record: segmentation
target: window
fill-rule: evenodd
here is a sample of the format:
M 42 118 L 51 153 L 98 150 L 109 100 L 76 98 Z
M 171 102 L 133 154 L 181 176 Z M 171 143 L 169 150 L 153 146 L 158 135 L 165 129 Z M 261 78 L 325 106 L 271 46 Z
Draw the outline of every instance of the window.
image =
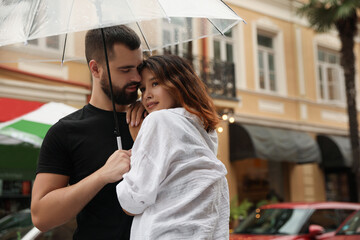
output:
M 63 46 L 61 43 L 62 42 L 59 35 L 54 35 L 56 36 L 45 37 L 47 38 L 42 38 L 31 40 L 28 41 L 28 44 L 35 47 L 40 48 L 44 50 L 50 50 L 61 51 Z
M 233 63 L 234 61 L 234 57 L 233 48 L 234 50 L 233 43 L 233 39 L 232 34 L 233 36 L 232 30 L 228 30 L 223 36 L 218 35 L 214 37 L 213 48 L 214 59 L 216 62 L 220 62 L 220 61 L 228 63 Z
M 256 85 L 255 86 L 256 90 L 266 94 L 287 96 L 287 78 L 286 69 L 293 66 L 286 66 L 292 63 L 288 63 L 285 58 L 285 52 L 284 33 L 283 28 L 277 25 L 277 24 L 266 18 L 261 18 L 253 24 L 253 36 L 254 71 Z
M 34 23 L 46 20 L 48 25 L 48 26 L 59 25 L 62 30 L 63 21 L 59 20 L 62 13 L 64 9 L 60 7 L 61 1 L 49 1 L 49 7 L 40 6 L 35 17 L 34 15 Z M 61 52 L 63 49 L 65 34 L 63 35 L 57 35 L 45 37 L 37 38 L 33 40 L 28 41 L 29 46 L 37 51 L 39 50 L 45 52 Z M 37 33 L 39 32 L 41 36 L 47 36 L 51 27 L 45 27 L 37 29 L 39 27 L 35 27 Z M 60 10 L 57 12 L 53 12 L 49 9 L 56 9 Z
M 359 229 L 360 223 L 360 211 L 358 211 L 355 215 L 350 218 L 337 234 L 338 235 L 360 235 L 360 227 Z
M 341 68 L 340 63 L 340 57 L 337 52 L 319 48 L 318 51 L 318 82 L 319 96 L 321 100 L 328 102 L 344 102 L 343 74 L 342 66 Z
M 276 92 L 278 87 L 276 81 L 277 76 L 276 75 L 276 68 L 275 63 L 276 55 L 274 45 L 274 37 L 270 35 L 258 32 L 257 36 L 258 52 L 258 64 L 259 88 L 265 90 Z
M 300 233 L 304 234 L 309 233 L 309 226 L 312 225 L 318 225 L 324 228 L 325 233 L 335 231 L 346 218 L 356 210 L 350 209 L 342 209 L 330 208 L 328 209 L 315 209 L 313 213 L 302 228 L 300 232 Z
M 350 181 L 349 176 L 350 174 L 346 172 L 343 170 L 337 169 L 337 172 L 332 171 L 328 170 L 325 172 L 326 200 L 329 201 L 335 201 L 350 202 L 351 200 L 351 194 L 349 182 Z
M 245 220 L 241 222 L 237 228 L 235 229 L 235 233 L 242 234 L 267 235 L 296 235 L 301 227 L 304 223 L 309 212 L 309 209 L 297 209 L 275 208 L 269 208 L 265 209 L 257 209 L 257 211 L 252 212 Z
M 333 209 L 317 209 L 312 215 L 309 220 L 309 226 L 313 224 L 322 226 L 324 228 L 325 232 L 328 232 L 335 231 L 340 224 L 344 220 L 339 218 L 339 214 L 337 214 L 337 210 Z
M 186 34 L 186 29 L 191 29 L 192 24 L 191 19 L 179 18 L 173 18 L 170 24 L 167 19 L 164 19 L 162 23 L 163 24 L 162 41 L 164 46 L 168 45 L 173 42 L 180 44 L 168 46 L 162 49 L 164 54 L 172 54 L 184 57 L 186 58 L 190 51 L 191 44 L 188 42 L 182 42 L 192 38 Z
M 211 83 L 208 83 L 209 92 L 214 96 L 219 96 L 229 98 L 236 98 L 235 75 L 234 52 L 234 46 L 233 33 L 231 29 L 222 35 L 217 35 L 213 37 L 213 59 L 209 62 L 211 70 Z

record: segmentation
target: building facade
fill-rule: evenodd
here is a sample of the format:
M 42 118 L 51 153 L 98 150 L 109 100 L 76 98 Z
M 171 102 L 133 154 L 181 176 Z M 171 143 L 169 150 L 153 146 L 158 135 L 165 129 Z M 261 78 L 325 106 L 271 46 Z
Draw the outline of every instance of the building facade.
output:
M 341 44 L 336 31 L 320 34 L 313 31 L 306 20 L 296 15 L 296 10 L 300 5 L 301 1 L 281 0 L 270 1 L 262 0 L 245 1 L 237 0 L 226 1 L 235 12 L 245 19 L 246 24 L 239 24 L 232 30 L 231 39 L 206 39 L 214 45 L 207 50 L 216 54 L 218 41 L 222 44 L 232 44 L 220 50 L 221 54 L 231 57 L 235 67 L 234 72 L 236 94 L 233 99 L 223 99 L 215 98 L 216 105 L 225 115 L 221 125 L 219 153 L 219 157 L 227 166 L 229 171 L 228 178 L 232 198 L 236 197 L 240 200 L 246 198 L 256 203 L 273 195 L 277 196 L 278 200 L 289 201 L 357 201 L 354 175 L 351 171 L 352 160 L 349 136 L 343 71 L 340 65 L 340 52 Z M 355 56 L 359 56 L 359 39 L 356 38 Z M 356 75 L 356 91 L 359 87 L 359 79 Z M 359 60 L 355 67 L 359 70 Z

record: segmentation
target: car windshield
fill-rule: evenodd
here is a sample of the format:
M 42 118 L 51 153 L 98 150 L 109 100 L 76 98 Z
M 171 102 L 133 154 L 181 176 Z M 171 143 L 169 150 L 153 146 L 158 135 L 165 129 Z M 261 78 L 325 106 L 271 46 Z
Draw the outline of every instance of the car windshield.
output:
M 358 211 L 354 216 L 350 218 L 337 234 L 338 235 L 360 235 L 360 211 Z
M 26 226 L 31 226 L 32 224 L 31 218 L 31 214 L 29 209 L 28 209 L 15 213 L 11 214 L 0 219 L 0 231 L 6 230 L 10 228 Z
M 29 230 L 32 226 L 31 216 L 30 209 L 26 209 L 19 212 L 11 214 L 0 219 L 0 239 L 4 240 L 17 239 Z
M 280 208 L 276 209 L 257 209 L 243 221 L 239 225 L 234 232 L 237 233 L 247 234 L 270 235 L 291 235 L 298 234 L 304 223 L 309 213 L 309 209 L 285 209 Z

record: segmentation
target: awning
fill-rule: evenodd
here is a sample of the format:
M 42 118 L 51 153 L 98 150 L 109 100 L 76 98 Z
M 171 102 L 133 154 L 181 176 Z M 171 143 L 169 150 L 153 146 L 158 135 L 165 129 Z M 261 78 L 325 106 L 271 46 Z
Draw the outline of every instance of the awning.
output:
M 49 102 L 36 109 L 35 110 L 11 120 L 0 124 L 0 135 L 3 135 L 20 140 L 23 142 L 29 143 L 35 146 L 40 147 L 41 143 L 47 132 L 50 127 L 63 117 L 73 112 L 78 109 L 71 106 L 61 103 Z M 1 141 L 0 144 L 8 144 L 5 142 Z
M 0 123 L 0 179 L 7 180 L 30 180 L 34 179 L 37 165 L 37 161 L 42 141 L 49 128 L 61 118 L 78 109 L 61 103 L 56 103 L 52 102 L 44 104 L 42 102 L 40 106 L 35 102 L 29 103 L 23 100 L 15 101 L 7 101 L 7 110 L 6 115 L 11 117 L 12 120 Z M 19 113 L 19 109 L 23 112 L 25 110 L 26 114 L 12 118 Z M 15 108 L 20 101 L 22 106 L 29 106 L 24 108 Z M 5 107 L 1 105 L 0 110 L 0 115 L 3 114 Z M 11 103 L 15 104 L 12 109 Z M 33 107 L 33 111 L 29 110 Z
M 250 158 L 259 158 L 274 161 L 283 161 L 299 163 L 303 163 L 320 162 L 320 151 L 315 141 L 309 134 L 302 132 L 290 130 L 252 125 L 234 123 L 236 124 L 230 124 L 229 128 L 230 136 L 230 160 L 232 161 Z
M 322 159 L 322 165 L 326 168 L 352 167 L 352 153 L 350 141 L 348 137 L 329 135 L 317 135 L 317 141 L 321 151 Z
M 18 99 L 6 98 L 0 98 L 0 122 L 4 122 L 12 120 L 20 116 L 35 110 L 42 106 L 44 103 L 36 101 L 30 101 Z

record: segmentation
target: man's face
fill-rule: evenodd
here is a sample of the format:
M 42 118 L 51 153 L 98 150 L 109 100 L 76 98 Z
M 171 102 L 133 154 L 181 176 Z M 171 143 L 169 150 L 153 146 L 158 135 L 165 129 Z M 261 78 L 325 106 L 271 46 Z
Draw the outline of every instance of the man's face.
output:
M 138 96 L 137 91 L 141 78 L 137 70 L 137 66 L 141 63 L 143 58 L 141 48 L 134 50 L 128 49 L 125 45 L 121 44 L 115 44 L 111 58 L 109 58 L 109 64 L 112 83 L 113 95 L 115 103 L 119 105 L 127 105 L 131 103 L 135 102 Z M 102 90 L 108 97 L 111 101 L 110 88 L 108 78 L 108 73 L 106 70 L 106 64 L 104 60 L 103 69 L 100 80 Z

